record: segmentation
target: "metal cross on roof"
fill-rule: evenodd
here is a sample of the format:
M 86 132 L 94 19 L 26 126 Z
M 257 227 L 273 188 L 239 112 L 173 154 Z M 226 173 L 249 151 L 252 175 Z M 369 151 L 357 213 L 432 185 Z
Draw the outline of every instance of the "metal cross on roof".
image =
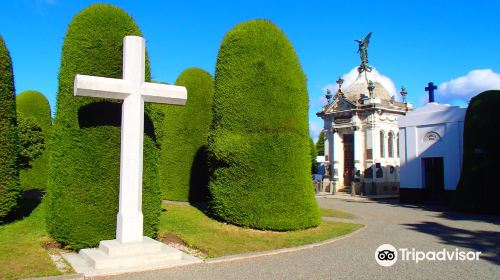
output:
M 438 87 L 434 85 L 433 82 L 429 82 L 427 87 L 425 87 L 425 91 L 428 91 L 429 93 L 429 103 L 435 102 L 434 99 L 434 90 L 438 89 L 436 88 Z

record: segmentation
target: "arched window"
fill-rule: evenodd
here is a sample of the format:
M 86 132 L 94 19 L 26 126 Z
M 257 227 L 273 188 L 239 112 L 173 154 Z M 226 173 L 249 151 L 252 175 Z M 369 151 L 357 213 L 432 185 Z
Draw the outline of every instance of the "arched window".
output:
M 383 158 L 385 157 L 385 135 L 383 131 L 380 131 L 380 157 Z
M 391 158 L 395 157 L 394 156 L 393 145 L 394 147 L 394 134 L 391 130 L 388 134 L 388 156 Z
M 399 145 L 399 134 L 398 132 L 396 138 L 397 136 L 397 157 L 399 157 L 400 150 Z

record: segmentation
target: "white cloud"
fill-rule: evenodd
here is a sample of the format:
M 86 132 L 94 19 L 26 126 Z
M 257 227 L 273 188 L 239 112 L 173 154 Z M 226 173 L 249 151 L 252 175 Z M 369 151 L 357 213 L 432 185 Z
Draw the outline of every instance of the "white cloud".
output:
M 371 73 L 375 80 L 379 82 L 388 92 L 391 96 L 395 96 L 396 100 L 398 100 L 398 96 L 396 88 L 394 84 L 390 78 L 381 74 L 374 68 L 373 68 Z M 351 84 L 355 81 L 359 74 L 355 66 L 351 71 L 341 76 L 344 81 L 342 88 L 345 89 Z M 335 83 L 329 83 L 323 87 L 324 94 L 328 88 L 334 95 L 338 89 L 338 85 Z
M 318 138 L 319 134 L 323 128 L 322 120 L 320 119 L 312 121 L 309 122 L 309 129 L 310 135 L 313 139 L 315 143 L 316 142 Z
M 484 91 L 493 89 L 500 90 L 500 74 L 494 72 L 490 69 L 479 69 L 470 71 L 467 75 L 456 78 L 444 83 L 440 84 L 436 93 L 436 102 L 443 103 L 458 104 L 463 103 L 467 104 L 472 97 Z

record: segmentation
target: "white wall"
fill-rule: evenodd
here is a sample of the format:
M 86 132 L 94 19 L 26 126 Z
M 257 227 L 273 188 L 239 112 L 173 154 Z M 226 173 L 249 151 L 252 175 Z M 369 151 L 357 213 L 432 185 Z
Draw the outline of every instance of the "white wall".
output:
M 430 103 L 422 108 L 409 113 L 405 116 L 400 118 L 398 122 L 399 126 L 400 148 L 400 188 L 424 188 L 422 158 L 427 157 L 443 157 L 444 179 L 444 188 L 448 190 L 454 190 L 458 182 L 461 170 L 463 151 L 463 123 L 466 109 L 447 105 L 441 105 L 434 103 Z M 428 132 L 437 132 L 442 138 L 438 141 L 425 141 L 424 138 Z

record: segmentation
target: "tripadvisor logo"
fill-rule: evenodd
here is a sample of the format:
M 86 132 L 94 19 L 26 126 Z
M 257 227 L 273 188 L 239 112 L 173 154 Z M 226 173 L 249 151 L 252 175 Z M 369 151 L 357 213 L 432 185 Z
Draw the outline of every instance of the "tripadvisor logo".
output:
M 414 248 L 410 249 L 406 248 L 401 248 L 397 249 L 393 246 L 389 244 L 382 244 L 375 251 L 375 259 L 378 264 L 382 266 L 387 267 L 394 265 L 398 259 L 398 250 L 401 261 L 412 261 L 418 264 L 420 262 L 425 260 L 428 261 L 475 261 L 479 260 L 479 257 L 482 252 L 478 251 L 463 251 L 456 248 L 453 250 L 449 250 L 443 249 L 439 251 L 419 251 Z

